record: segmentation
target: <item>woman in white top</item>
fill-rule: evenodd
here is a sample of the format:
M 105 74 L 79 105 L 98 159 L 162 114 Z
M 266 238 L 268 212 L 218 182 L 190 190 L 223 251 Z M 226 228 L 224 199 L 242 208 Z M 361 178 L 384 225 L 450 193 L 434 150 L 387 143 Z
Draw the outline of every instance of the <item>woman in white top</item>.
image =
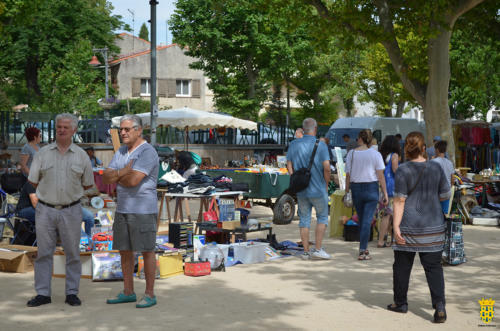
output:
M 357 141 L 359 147 L 349 152 L 346 161 L 346 193 L 351 189 L 354 206 L 358 215 L 360 232 L 360 243 L 358 260 L 370 260 L 371 258 L 367 249 L 371 229 L 371 225 L 379 199 L 379 183 L 382 189 L 384 206 L 388 204 L 388 197 L 384 175 L 385 166 L 381 154 L 370 147 L 372 136 L 370 130 L 366 129 L 359 133 Z

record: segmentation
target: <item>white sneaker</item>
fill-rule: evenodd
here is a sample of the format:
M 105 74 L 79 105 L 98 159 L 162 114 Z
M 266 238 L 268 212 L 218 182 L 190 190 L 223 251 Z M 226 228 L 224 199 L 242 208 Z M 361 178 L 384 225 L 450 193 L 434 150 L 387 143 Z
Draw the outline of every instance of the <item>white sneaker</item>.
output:
M 311 256 L 309 252 L 304 252 L 300 255 L 301 259 L 306 260 L 310 260 L 311 258 Z
M 321 248 L 320 250 L 315 249 L 311 254 L 313 258 L 318 259 L 331 259 L 331 255 L 327 253 Z

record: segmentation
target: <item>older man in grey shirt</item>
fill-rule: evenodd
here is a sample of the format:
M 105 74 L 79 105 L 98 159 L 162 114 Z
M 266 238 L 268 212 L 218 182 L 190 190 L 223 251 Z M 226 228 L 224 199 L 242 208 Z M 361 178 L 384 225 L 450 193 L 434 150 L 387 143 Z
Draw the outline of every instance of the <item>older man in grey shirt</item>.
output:
M 71 142 L 76 131 L 78 122 L 77 118 L 70 114 L 61 114 L 56 117 L 56 142 L 43 147 L 35 156 L 32 163 L 28 179 L 36 189 L 36 194 L 39 200 L 36 209 L 36 228 L 38 251 L 37 258 L 35 262 L 35 288 L 37 295 L 27 302 L 27 306 L 32 307 L 43 305 L 51 302 L 51 283 L 53 263 L 53 257 L 57 240 L 58 232 L 66 255 L 66 303 L 73 306 L 80 306 L 81 302 L 77 295 L 78 294 L 81 269 L 79 247 L 81 231 L 82 210 L 80 201 L 85 189 L 91 188 L 94 184 L 92 168 L 89 158 L 84 150 Z
M 104 173 L 104 181 L 108 183 L 117 183 L 117 205 L 113 227 L 113 248 L 120 251 L 124 283 L 124 289 L 114 297 L 107 300 L 107 304 L 117 304 L 137 301 L 133 281 L 134 259 L 134 252 L 142 252 L 144 260 L 146 285 L 145 294 L 136 305 L 137 308 L 147 308 L 155 305 L 157 301 L 154 292 L 154 284 L 156 269 L 155 248 L 157 225 L 157 193 L 156 189 L 159 169 L 159 159 L 156 151 L 142 136 L 142 119 L 135 115 L 123 115 L 120 121 L 120 135 L 124 145 L 115 154 L 108 168 Z

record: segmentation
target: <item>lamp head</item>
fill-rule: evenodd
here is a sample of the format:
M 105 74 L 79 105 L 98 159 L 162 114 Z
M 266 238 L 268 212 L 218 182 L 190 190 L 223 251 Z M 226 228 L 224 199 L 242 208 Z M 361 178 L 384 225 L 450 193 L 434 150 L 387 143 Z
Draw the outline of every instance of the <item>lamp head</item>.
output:
M 98 59 L 97 56 L 94 55 L 89 63 L 89 65 L 94 66 L 99 66 L 101 64 Z

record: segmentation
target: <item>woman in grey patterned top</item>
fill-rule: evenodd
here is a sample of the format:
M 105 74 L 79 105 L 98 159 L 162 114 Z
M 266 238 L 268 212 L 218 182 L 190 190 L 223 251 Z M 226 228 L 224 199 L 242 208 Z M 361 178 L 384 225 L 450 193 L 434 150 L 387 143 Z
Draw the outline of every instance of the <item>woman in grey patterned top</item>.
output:
M 41 140 L 41 134 L 39 129 L 35 127 L 29 127 L 25 129 L 25 134 L 28 141 L 23 147 L 20 153 L 20 164 L 22 173 L 28 178 L 29 173 L 29 169 L 30 169 L 33 158 L 40 148 L 39 144 Z
M 418 251 L 424 269 L 431 294 L 433 308 L 435 309 L 434 322 L 441 323 L 446 320 L 444 284 L 444 279 L 441 261 L 445 232 L 445 226 L 444 219 L 440 204 L 440 200 L 448 199 L 450 195 L 450 185 L 441 167 L 436 162 L 426 162 L 424 138 L 421 132 L 412 132 L 406 137 L 405 156 L 408 161 L 399 167 L 395 175 L 394 206 L 394 222 L 393 226 L 395 241 L 393 245 L 394 253 L 393 276 L 394 303 L 387 307 L 392 311 L 406 313 L 408 308 L 407 295 L 410 275 L 415 255 Z

